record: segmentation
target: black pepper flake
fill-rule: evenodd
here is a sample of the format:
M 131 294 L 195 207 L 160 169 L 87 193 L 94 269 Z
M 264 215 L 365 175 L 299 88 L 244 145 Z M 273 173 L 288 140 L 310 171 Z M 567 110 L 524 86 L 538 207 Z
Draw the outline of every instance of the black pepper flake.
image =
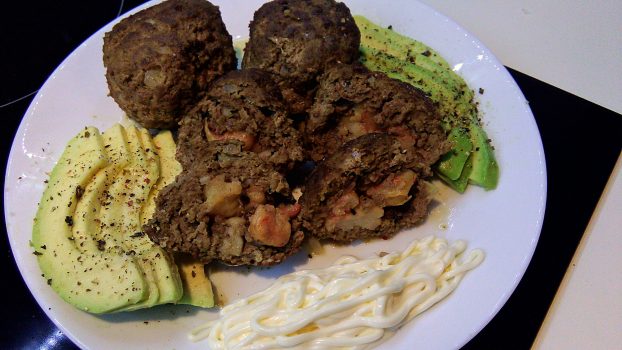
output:
M 44 254 L 43 253 L 36 251 L 35 251 L 32 253 L 36 256 L 40 256 Z
M 65 222 L 66 222 L 68 226 L 73 226 L 73 220 L 71 216 L 66 216 L 65 218 Z
M 387 29 L 392 30 L 393 30 L 393 26 L 391 25 L 390 24 L 387 28 Z
M 429 50 L 427 50 L 423 52 L 422 55 L 428 57 L 432 54 L 431 53 Z
M 484 92 L 484 89 L 480 87 L 478 91 L 480 95 L 481 93 L 483 96 Z
M 90 132 L 88 131 L 86 131 L 84 135 L 87 139 L 88 138 L 90 137 Z
M 144 232 L 139 232 L 141 231 L 137 232 L 131 235 L 130 237 L 132 238 L 136 238 L 144 236 Z
M 84 193 L 84 189 L 80 186 L 78 185 L 76 188 L 76 198 L 79 199 L 81 198 Z
M 106 250 L 105 249 L 106 242 L 102 239 L 101 239 L 97 241 L 97 246 L 98 250 L 102 251 Z
M 47 279 L 47 284 L 50 285 L 52 284 L 52 279 Z
M 308 254 L 308 258 L 311 259 L 312 259 L 312 254 Z
M 42 249 L 46 249 L 46 245 L 42 245 L 41 248 Z
M 193 271 L 191 271 L 192 278 L 195 278 L 196 277 L 196 273 L 193 269 Z
M 147 321 L 142 322 L 147 325 L 150 323 Z
M 129 250 L 131 251 L 126 252 L 126 255 L 131 256 L 133 256 L 137 253 L 133 250 Z

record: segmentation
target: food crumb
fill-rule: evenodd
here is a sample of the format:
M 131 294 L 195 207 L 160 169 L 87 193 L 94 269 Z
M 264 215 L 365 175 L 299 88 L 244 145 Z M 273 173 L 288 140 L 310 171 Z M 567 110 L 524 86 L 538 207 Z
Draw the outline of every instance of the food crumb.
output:
M 483 95 L 485 90 L 484 89 L 480 87 L 478 91 L 479 93 L 479 94 Z

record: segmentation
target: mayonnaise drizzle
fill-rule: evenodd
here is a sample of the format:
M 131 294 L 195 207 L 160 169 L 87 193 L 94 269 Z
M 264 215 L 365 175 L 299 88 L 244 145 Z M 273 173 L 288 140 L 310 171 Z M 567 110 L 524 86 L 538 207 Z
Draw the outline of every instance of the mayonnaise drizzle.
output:
M 333 266 L 323 269 L 299 271 L 282 276 L 268 289 L 232 303 L 221 310 L 219 320 L 209 322 L 192 331 L 189 338 L 194 341 L 206 339 L 211 350 L 225 349 L 238 350 L 291 348 L 298 349 L 332 349 L 337 347 L 359 349 L 382 338 L 387 330 L 393 330 L 427 309 L 451 293 L 457 286 L 466 272 L 478 266 L 484 259 L 484 252 L 477 249 L 462 257 L 467 245 L 464 241 L 457 241 L 452 244 L 441 238 L 429 237 L 412 243 L 403 253 L 393 253 L 360 261 L 350 255 L 338 259 Z

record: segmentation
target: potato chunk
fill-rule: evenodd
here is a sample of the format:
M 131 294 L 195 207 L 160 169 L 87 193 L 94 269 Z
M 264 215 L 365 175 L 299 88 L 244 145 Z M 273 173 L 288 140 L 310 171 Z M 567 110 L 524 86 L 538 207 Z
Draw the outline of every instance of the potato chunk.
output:
M 241 217 L 233 217 L 226 220 L 226 232 L 228 239 L 224 240 L 221 249 L 221 253 L 232 256 L 240 256 L 242 252 L 244 243 L 243 237 L 245 233 L 246 229 L 246 220 Z
M 359 109 L 354 111 L 353 115 L 342 119 L 339 124 L 338 129 L 339 134 L 343 136 L 358 137 L 370 133 L 379 131 L 380 129 L 373 119 L 373 115 L 369 112 L 364 110 Z
M 328 231 L 332 233 L 335 229 L 350 230 L 356 227 L 360 227 L 372 230 L 381 225 L 381 219 L 385 212 L 380 206 L 368 205 L 372 203 L 361 203 L 360 199 L 356 192 L 352 189 L 342 195 L 332 203 L 330 204 L 331 208 L 330 215 L 327 219 L 325 226 Z
M 331 216 L 326 221 L 326 227 L 327 231 L 332 232 L 336 229 L 345 230 L 343 231 L 351 230 L 356 227 L 364 228 L 370 230 L 376 229 L 381 223 L 381 219 L 384 214 L 384 210 L 378 206 L 374 206 L 366 208 L 359 206 L 354 209 L 355 214 L 348 214 L 340 216 Z
M 230 217 L 235 216 L 241 212 L 241 204 L 239 199 L 242 192 L 242 186 L 240 182 L 235 180 L 230 182 L 225 182 L 225 175 L 221 174 L 209 180 L 204 189 L 205 200 L 204 205 L 207 212 L 214 215 L 219 215 L 225 217 Z

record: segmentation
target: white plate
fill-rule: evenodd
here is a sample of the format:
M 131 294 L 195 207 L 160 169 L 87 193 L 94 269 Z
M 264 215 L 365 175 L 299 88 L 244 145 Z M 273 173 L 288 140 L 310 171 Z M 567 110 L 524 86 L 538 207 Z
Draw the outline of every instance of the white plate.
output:
M 414 239 L 433 234 L 453 240 L 466 238 L 471 248 L 479 247 L 486 251 L 487 257 L 482 265 L 468 274 L 456 291 L 448 298 L 408 324 L 379 349 L 448 349 L 461 347 L 484 327 L 505 303 L 521 278 L 533 254 L 541 229 L 546 197 L 546 170 L 541 140 L 532 114 L 521 92 L 502 64 L 475 38 L 452 21 L 424 5 L 408 0 L 387 2 L 365 1 L 346 1 L 354 14 L 361 14 L 376 22 L 426 43 L 441 53 L 476 91 L 481 87 L 486 93 L 478 95 L 486 129 L 494 143 L 501 171 L 500 183 L 496 190 L 489 192 L 471 186 L 465 195 L 449 195 L 446 201 L 424 225 L 400 234 L 390 240 L 339 248 L 327 247 L 322 255 L 308 261 L 306 251 L 271 269 L 243 269 L 219 270 L 212 275 L 216 289 L 230 301 L 264 288 L 277 276 L 292 270 L 329 265 L 338 256 L 349 253 L 363 258 L 375 252 L 399 250 Z M 29 288 L 44 311 L 80 347 L 92 349 L 128 348 L 205 348 L 205 343 L 193 344 L 187 340 L 187 331 L 216 315 L 218 310 L 204 310 L 183 306 L 164 306 L 147 310 L 98 317 L 79 311 L 62 301 L 51 289 L 43 278 L 29 244 L 32 222 L 47 176 L 68 140 L 87 124 L 104 129 L 123 118 L 123 113 L 108 95 L 101 50 L 103 34 L 111 29 L 112 23 L 97 32 L 74 51 L 56 70 L 40 90 L 25 115 L 14 140 L 7 169 L 5 191 L 5 214 L 11 247 L 19 268 Z M 234 38 L 248 37 L 248 24 L 262 0 L 218 0 L 227 27 Z M 445 222 L 447 229 L 439 228 Z

